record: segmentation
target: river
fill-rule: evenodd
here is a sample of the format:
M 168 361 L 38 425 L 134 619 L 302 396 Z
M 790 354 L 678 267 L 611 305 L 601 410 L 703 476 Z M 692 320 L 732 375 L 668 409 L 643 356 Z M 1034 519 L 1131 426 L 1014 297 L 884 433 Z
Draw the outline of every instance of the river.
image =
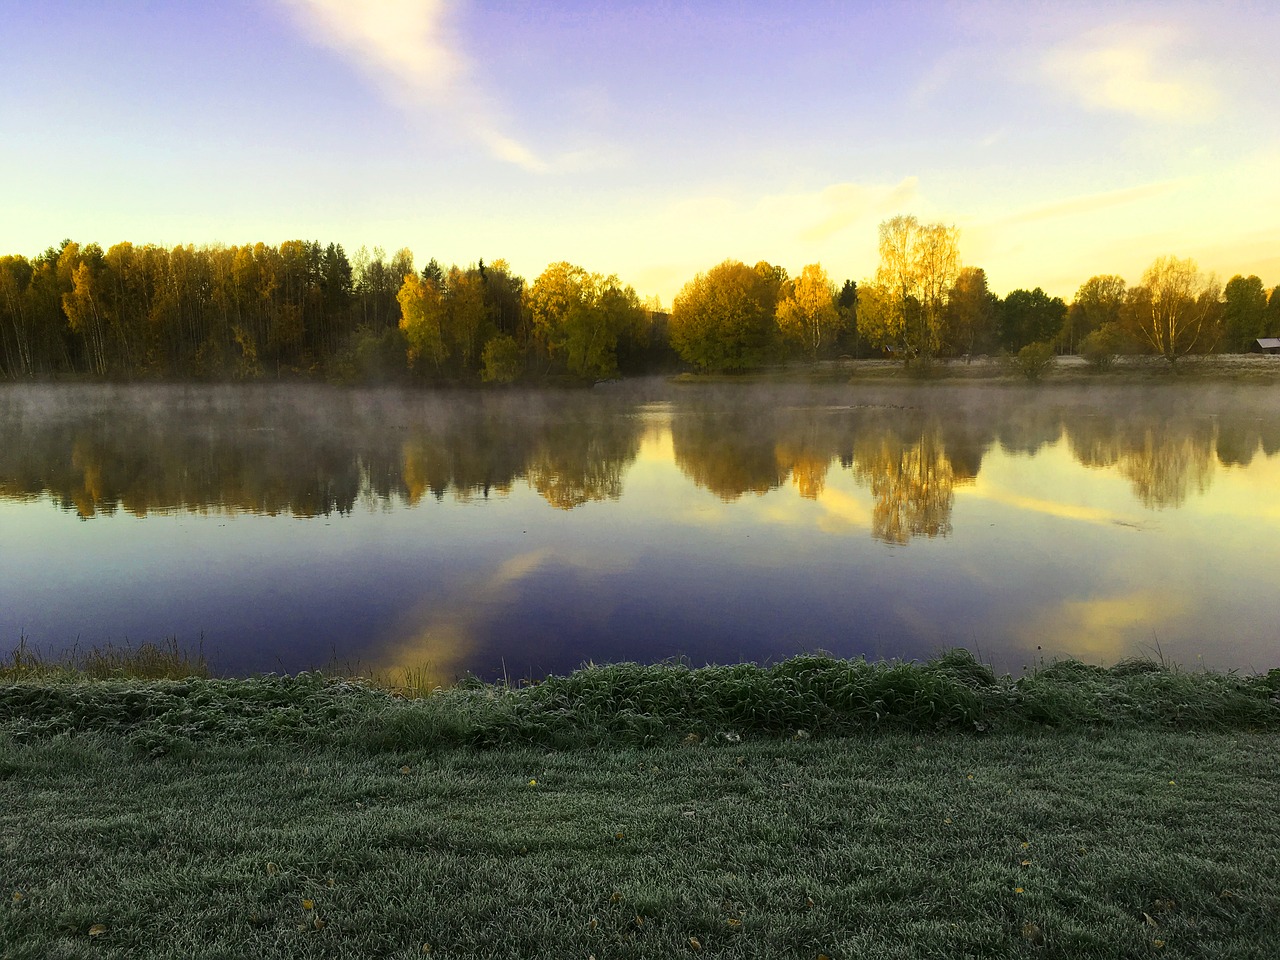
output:
M 96 645 L 166 641 L 202 650 L 216 674 L 242 674 L 334 666 L 387 676 L 408 669 L 445 685 L 466 674 L 516 680 L 608 661 L 764 662 L 820 650 L 846 656 L 925 658 L 948 646 L 966 646 L 1003 672 L 1066 656 L 1105 664 L 1136 655 L 1159 655 L 1185 668 L 1264 670 L 1280 664 L 1280 403 L 1271 387 L 1172 383 L 1158 387 L 901 383 L 777 386 L 676 384 L 646 379 L 576 391 L 381 391 L 302 386 L 8 386 L 0 389 L 0 651 L 23 642 L 51 656 Z

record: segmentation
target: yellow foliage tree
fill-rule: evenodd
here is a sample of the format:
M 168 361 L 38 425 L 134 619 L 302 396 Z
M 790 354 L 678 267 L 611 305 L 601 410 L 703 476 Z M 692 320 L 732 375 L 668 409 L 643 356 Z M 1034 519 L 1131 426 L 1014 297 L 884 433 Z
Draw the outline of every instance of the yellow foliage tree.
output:
M 784 335 L 800 344 L 806 353 L 816 362 L 820 349 L 833 338 L 839 328 L 840 316 L 835 304 L 836 292 L 834 284 L 820 264 L 810 264 L 803 268 L 800 276 L 787 285 L 786 292 L 778 304 L 776 315 L 779 326 Z
M 899 216 L 880 223 L 879 234 L 880 261 L 874 281 L 859 288 L 859 329 L 873 345 L 891 349 L 906 361 L 934 357 L 942 346 L 946 324 L 945 310 L 950 292 L 959 274 L 958 231 L 939 223 L 921 225 L 914 216 Z

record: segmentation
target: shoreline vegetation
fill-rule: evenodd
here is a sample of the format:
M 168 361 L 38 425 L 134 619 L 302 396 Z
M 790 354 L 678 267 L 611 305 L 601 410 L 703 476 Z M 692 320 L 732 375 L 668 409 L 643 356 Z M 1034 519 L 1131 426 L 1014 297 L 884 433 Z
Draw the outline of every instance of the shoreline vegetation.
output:
M 668 307 L 619 280 L 564 261 L 549 264 L 532 282 L 516 274 L 504 259 L 447 268 L 434 259 L 418 270 L 411 250 L 346 253 L 340 244 L 314 241 L 163 247 L 122 242 L 108 248 L 66 240 L 36 256 L 0 255 L 0 379 L 22 382 L 67 378 L 117 382 L 314 380 L 342 384 L 560 384 L 690 370 L 706 374 L 743 373 L 787 362 L 885 358 L 925 371 L 948 359 L 1001 355 L 1026 378 L 1035 380 L 1060 357 L 1083 361 L 1101 372 L 1126 357 L 1155 357 L 1173 368 L 1191 358 L 1266 349 L 1261 341 L 1280 336 L 1280 287 L 1267 288 L 1259 277 L 1235 275 L 1224 284 L 1188 259 L 1159 256 L 1133 286 L 1115 274 L 1090 277 L 1069 302 L 1038 287 L 995 295 L 981 266 L 962 264 L 956 228 L 897 215 L 879 226 L 879 262 L 870 278 L 836 281 L 816 262 L 793 274 L 783 265 L 727 260 L 689 279 Z
M 364 677 L 337 671 L 231 678 L 213 678 L 202 656 L 169 644 L 95 649 L 50 663 L 22 643 L 0 666 L 0 731 L 14 739 L 99 733 L 124 736 L 144 756 L 192 752 L 203 742 L 285 740 L 375 752 L 408 748 L 542 746 L 564 749 L 620 745 L 645 746 L 760 737 L 804 740 L 880 731 L 984 733 L 1041 729 L 1094 729 L 1144 726 L 1193 730 L 1280 730 L 1280 667 L 1258 675 L 1181 670 L 1150 658 L 1131 658 L 1105 668 L 1068 658 L 1040 665 L 1021 677 L 999 676 L 962 647 L 948 650 L 926 662 L 849 660 L 809 654 L 766 665 L 691 666 L 685 663 L 585 665 L 572 673 L 514 685 L 465 677 L 449 688 L 425 685 L 426 670 Z
M 1258 677 L 1179 671 L 1146 659 L 1102 668 L 1073 661 L 1052 662 L 1017 680 L 999 676 L 961 649 L 922 663 L 872 663 L 808 656 L 768 666 L 598 665 L 522 688 L 467 682 L 445 691 L 398 690 L 320 673 L 240 679 L 135 679 L 120 652 L 86 661 L 102 680 L 70 665 L 8 660 L 0 672 L 0 938 L 4 957 L 368 956 L 470 958 L 644 958 L 670 956 L 836 960 L 858 957 L 1272 957 L 1280 923 L 1280 835 L 1265 826 L 1280 816 L 1280 669 Z M 134 656 L 138 671 L 157 674 L 164 650 Z

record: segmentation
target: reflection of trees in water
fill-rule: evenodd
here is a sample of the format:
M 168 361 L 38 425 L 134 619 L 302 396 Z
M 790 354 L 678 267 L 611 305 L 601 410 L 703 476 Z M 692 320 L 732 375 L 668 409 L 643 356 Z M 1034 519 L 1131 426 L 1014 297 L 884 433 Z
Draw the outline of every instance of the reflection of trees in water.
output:
M 1203 416 L 1192 419 L 1184 417 L 1170 418 L 1156 414 L 1136 414 L 1123 418 L 1113 415 L 1095 415 L 1066 419 L 1066 429 L 1069 446 L 1078 461 L 1088 467 L 1115 469 L 1130 481 L 1136 498 L 1147 508 L 1179 507 L 1185 502 L 1190 492 L 1202 494 L 1208 489 L 1213 477 L 1215 443 L 1221 436 L 1215 421 Z
M 527 469 L 528 483 L 552 505 L 561 509 L 571 509 L 587 502 L 607 499 L 618 500 L 622 492 L 622 475 L 638 455 L 642 425 L 633 417 L 608 416 L 547 423 L 539 437 Z
M 169 391 L 161 403 L 147 390 L 58 394 L 64 404 L 54 414 L 20 402 L 0 407 L 0 496 L 27 499 L 44 495 L 86 518 L 123 509 L 138 516 L 157 511 L 238 512 L 311 516 L 350 512 L 357 502 L 384 503 L 397 496 L 415 504 L 426 495 L 468 497 L 507 492 L 520 476 L 556 506 L 567 508 L 592 500 L 620 496 L 622 474 L 638 453 L 641 423 L 619 412 L 620 404 L 587 394 L 541 395 L 385 395 L 370 402 L 353 393 L 306 389 L 295 392 L 257 388 L 236 392 Z
M 951 534 L 951 514 L 958 478 L 946 451 L 941 431 L 934 425 L 918 435 L 903 436 L 889 430 L 868 431 L 860 435 L 854 443 L 853 470 L 855 478 L 869 486 L 874 500 L 872 515 L 872 533 L 875 538 L 889 544 L 904 544 L 914 537 L 945 537 Z
M 911 537 L 948 535 L 955 484 L 973 481 L 989 439 L 964 415 L 877 406 L 807 407 L 778 405 L 766 412 L 691 409 L 681 412 L 671 424 L 676 463 L 692 481 L 730 502 L 749 492 L 761 494 L 779 487 L 790 478 L 802 498 L 818 499 L 824 491 L 831 465 L 837 461 L 871 489 L 874 500 L 872 535 L 888 543 L 906 543 Z
M 173 509 L 310 516 L 348 512 L 360 503 L 505 495 L 520 478 L 557 508 L 618 497 L 648 425 L 625 393 L 532 391 L 427 394 L 269 387 L 215 388 L 23 388 L 0 393 L 0 498 L 46 497 L 85 517 L 124 510 L 137 515 Z M 1150 508 L 1175 507 L 1208 488 L 1217 465 L 1236 467 L 1280 452 L 1280 420 L 1258 391 L 1196 392 L 1193 388 L 1100 396 L 1085 391 L 1048 394 L 925 389 L 877 394 L 872 390 L 780 391 L 742 387 L 726 391 L 673 391 L 670 428 L 675 464 L 697 485 L 727 501 L 793 484 L 800 498 L 821 499 L 837 462 L 872 493 L 873 535 L 889 543 L 949 534 L 955 485 L 974 480 L 993 441 L 1011 453 L 1029 455 L 1065 436 L 1069 450 L 1082 465 L 1116 471 L 1128 479 L 1138 500 Z
M 788 472 L 779 462 L 776 452 L 785 417 L 778 411 L 757 413 L 740 410 L 694 410 L 678 412 L 673 420 L 671 430 L 675 463 L 697 486 L 707 489 L 728 503 L 747 493 L 762 494 L 778 487 L 787 480 Z

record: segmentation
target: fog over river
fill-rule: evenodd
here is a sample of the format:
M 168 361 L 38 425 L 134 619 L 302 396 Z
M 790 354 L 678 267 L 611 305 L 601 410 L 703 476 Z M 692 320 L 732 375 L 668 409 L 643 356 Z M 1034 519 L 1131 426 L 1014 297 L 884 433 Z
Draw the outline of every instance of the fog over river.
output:
M 1263 670 L 1280 665 L 1280 404 L 1274 387 L 1173 382 L 1157 387 L 898 383 L 779 387 L 677 384 L 647 379 L 575 391 L 355 391 L 313 386 L 7 386 L 0 389 L 0 652 L 25 642 L 52 656 L 79 646 L 167 640 L 202 649 L 216 673 L 241 674 L 342 664 L 387 673 L 412 667 L 445 684 L 466 673 L 515 679 L 569 671 L 587 661 L 768 661 L 818 649 L 844 656 L 924 658 L 947 646 L 966 646 L 1004 671 L 1067 655 L 1102 663 L 1155 651 L 1188 668 Z

